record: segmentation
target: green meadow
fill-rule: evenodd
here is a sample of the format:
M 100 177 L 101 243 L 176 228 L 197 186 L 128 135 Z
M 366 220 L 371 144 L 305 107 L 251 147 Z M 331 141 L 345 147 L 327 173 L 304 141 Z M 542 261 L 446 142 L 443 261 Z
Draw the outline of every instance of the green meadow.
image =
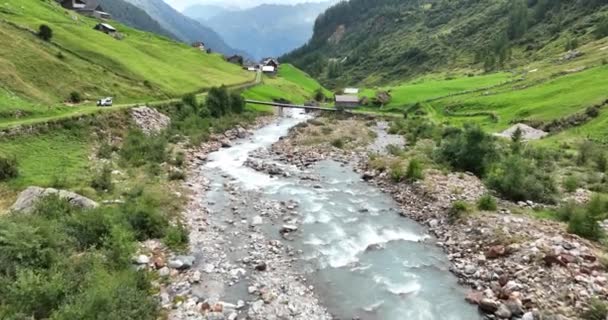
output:
M 93 101 L 102 96 L 114 96 L 117 103 L 124 103 L 163 99 L 220 85 L 233 85 L 252 81 L 253 76 L 235 65 L 225 62 L 220 54 L 204 54 L 186 45 L 165 38 L 126 27 L 114 21 L 110 22 L 122 36 L 120 40 L 93 29 L 97 21 L 63 9 L 53 1 L 29 0 L 0 2 L 0 63 L 3 67 L 0 71 L 0 78 L 4 91 L 30 101 L 58 105 L 67 99 L 71 92 L 79 92 L 84 99 Z M 53 31 L 52 42 L 44 42 L 34 34 L 42 23 L 49 25 Z
M 285 99 L 293 103 L 302 104 L 312 99 L 316 91 L 320 88 L 328 98 L 332 96 L 331 92 L 321 86 L 318 82 L 302 71 L 289 64 L 282 64 L 276 76 L 263 76 L 262 84 L 251 88 L 243 92 L 243 96 L 247 99 L 265 101 L 272 101 L 276 99 Z M 249 105 L 250 108 L 261 110 L 269 110 L 265 107 Z

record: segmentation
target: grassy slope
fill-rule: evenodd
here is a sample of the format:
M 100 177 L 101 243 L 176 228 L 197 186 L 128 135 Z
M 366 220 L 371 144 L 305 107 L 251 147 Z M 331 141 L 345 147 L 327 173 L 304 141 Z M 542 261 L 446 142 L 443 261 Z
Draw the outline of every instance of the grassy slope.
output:
M 263 84 L 249 89 L 244 92 L 244 96 L 248 99 L 264 101 L 272 101 L 275 99 L 286 99 L 294 103 L 303 103 L 312 99 L 315 91 L 322 86 L 315 80 L 302 71 L 288 64 L 282 64 L 276 77 L 268 77 L 264 76 Z M 323 87 L 324 92 L 328 97 L 333 94 Z M 249 107 L 259 109 L 258 105 Z
M 0 2 L 0 17 L 1 21 L 0 40 L 4 45 L 0 49 L 0 60 L 5 67 L 0 72 L 0 84 L 7 90 L 33 101 L 56 104 L 66 99 L 71 91 L 81 92 L 85 97 L 92 100 L 105 95 L 115 96 L 120 103 L 175 96 L 216 85 L 241 83 L 252 80 L 250 76 L 237 66 L 225 63 L 220 55 L 205 55 L 189 47 L 158 36 L 136 30 L 111 22 L 125 36 L 123 40 L 117 40 L 93 29 L 96 21 L 62 9 L 52 1 L 24 0 L 17 2 Z M 50 25 L 54 32 L 52 44 L 42 42 L 29 32 L 22 29 L 36 30 L 42 23 Z M 148 81 L 152 87 L 144 86 L 144 81 Z M 59 51 L 63 56 L 62 60 L 58 56 Z
M 387 107 L 392 108 L 396 108 L 405 107 L 414 103 L 443 97 L 465 91 L 474 90 L 491 87 L 509 81 L 511 75 L 507 73 L 497 73 L 471 77 L 461 77 L 448 80 L 431 77 L 422 78 L 414 81 L 394 86 L 383 87 L 381 90 L 391 91 L 392 99 Z M 365 89 L 360 96 L 373 97 L 376 91 L 375 89 Z

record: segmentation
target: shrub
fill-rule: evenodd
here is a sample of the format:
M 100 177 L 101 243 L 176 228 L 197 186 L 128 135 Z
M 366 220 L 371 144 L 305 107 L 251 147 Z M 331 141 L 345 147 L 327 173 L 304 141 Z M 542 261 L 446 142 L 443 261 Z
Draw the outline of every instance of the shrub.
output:
M 608 169 L 608 158 L 606 154 L 606 152 L 601 151 L 600 150 L 594 158 L 594 160 L 597 170 L 600 172 L 605 173 Z
M 602 229 L 598 222 L 602 219 L 605 208 L 603 201 L 599 196 L 594 196 L 590 202 L 584 210 L 576 210 L 570 217 L 568 227 L 568 232 L 575 234 L 588 239 L 597 241 L 602 238 L 604 234 Z
M 108 259 L 115 268 L 125 268 L 130 266 L 132 257 L 136 248 L 134 241 L 134 237 L 132 233 L 121 225 L 117 225 L 112 227 L 104 238 L 103 246 L 105 254 L 110 259 Z
M 505 198 L 514 201 L 523 201 L 530 200 L 549 203 L 553 202 L 557 191 L 555 184 L 551 176 L 543 169 L 537 167 L 534 161 L 526 159 L 519 155 L 511 155 L 495 165 L 489 173 L 485 181 L 488 186 L 497 191 Z
M 583 320 L 604 320 L 608 318 L 608 305 L 600 300 L 598 299 L 592 299 L 590 303 L 589 307 L 582 315 Z
M 189 236 L 188 231 L 183 225 L 179 224 L 176 226 L 170 226 L 167 230 L 166 234 L 164 238 L 164 243 L 170 248 L 174 250 L 183 250 L 187 245 L 189 240 Z
M 69 102 L 75 103 L 79 103 L 82 102 L 82 97 L 80 93 L 75 91 L 74 91 L 70 93 L 69 98 Z
M 413 159 L 409 162 L 406 173 L 406 178 L 410 181 L 415 181 L 424 179 L 422 163 L 418 160 L 417 159 Z
M 448 212 L 448 217 L 449 221 L 453 223 L 457 221 L 463 217 L 469 210 L 468 204 L 466 202 L 462 201 L 455 201 L 452 205 L 452 206 Z
M 186 159 L 185 158 L 186 156 L 184 152 L 182 151 L 178 151 L 175 156 L 174 161 L 173 159 L 173 164 L 178 167 L 183 167 L 185 163 Z
M 39 26 L 38 37 L 43 40 L 48 42 L 49 41 L 52 39 L 53 35 L 53 30 L 48 26 L 43 24 Z
M 184 172 L 180 170 L 172 170 L 169 174 L 169 180 L 173 181 L 176 180 L 185 180 L 186 176 Z
M 238 93 L 234 92 L 230 94 L 230 109 L 233 113 L 240 114 L 244 112 L 245 108 L 245 101 L 243 97 Z
M 566 177 L 563 183 L 563 186 L 566 191 L 571 193 L 577 190 L 580 184 L 579 180 L 576 176 L 572 175 L 567 177 Z
M 230 96 L 226 87 L 222 86 L 223 87 L 215 87 L 210 89 L 207 95 L 205 105 L 209 110 L 212 116 L 218 118 L 227 114 L 231 112 Z
M 103 142 L 99 147 L 97 153 L 97 157 L 101 159 L 111 159 L 112 157 L 112 153 L 116 150 L 113 146 L 106 142 Z
M 182 102 L 186 105 L 196 108 L 198 105 L 197 99 L 195 94 L 191 93 L 189 94 L 187 94 L 182 97 Z
M 577 164 L 580 165 L 585 165 L 592 159 L 595 152 L 596 148 L 595 144 L 592 141 L 586 140 L 584 141 L 578 145 Z
M 65 60 L 66 57 L 65 56 L 60 50 L 58 53 L 57 51 L 56 57 L 60 60 Z
M 488 211 L 496 211 L 497 209 L 497 204 L 496 200 L 493 196 L 489 194 L 485 194 L 478 200 L 477 205 L 477 206 L 479 210 Z
M 108 166 L 104 166 L 99 174 L 95 176 L 91 182 L 91 187 L 95 189 L 96 191 L 101 192 L 108 192 L 113 190 L 112 175 L 112 169 Z
M 487 134 L 478 126 L 473 126 L 467 125 L 463 131 L 451 131 L 449 135 L 444 138 L 439 148 L 438 153 L 439 160 L 449 164 L 456 169 L 469 171 L 479 176 L 484 176 L 486 172 L 492 163 L 498 156 L 494 137 Z
M 575 203 L 576 202 L 570 201 L 560 206 L 556 211 L 556 218 L 561 221 L 566 222 L 568 222 L 572 216 L 573 216 L 582 209 Z
M 392 164 L 390 168 L 390 175 L 391 179 L 395 182 L 401 182 L 406 176 L 406 172 L 403 167 L 401 163 L 397 162 L 397 163 Z
M 336 148 L 341 149 L 343 149 L 345 147 L 345 143 L 344 139 L 340 138 L 335 138 L 337 139 L 332 140 L 331 145 Z
M 139 203 L 133 204 L 124 207 L 124 213 L 129 224 L 130 225 L 137 240 L 142 241 L 149 239 L 158 239 L 164 237 L 168 222 L 165 216 L 158 212 L 158 210 L 152 206 Z
M 0 181 L 5 181 L 16 178 L 19 174 L 18 165 L 16 158 L 9 158 L 0 156 Z
M 323 88 L 319 88 L 315 90 L 314 96 L 314 100 L 318 102 L 324 102 L 326 98 L 324 93 L 322 89 Z
M 164 162 L 167 157 L 167 139 L 163 136 L 147 136 L 139 130 L 131 130 L 128 134 L 124 141 L 119 153 L 124 160 L 133 165 L 137 166 L 141 166 L 147 163 L 154 163 L 158 164 Z

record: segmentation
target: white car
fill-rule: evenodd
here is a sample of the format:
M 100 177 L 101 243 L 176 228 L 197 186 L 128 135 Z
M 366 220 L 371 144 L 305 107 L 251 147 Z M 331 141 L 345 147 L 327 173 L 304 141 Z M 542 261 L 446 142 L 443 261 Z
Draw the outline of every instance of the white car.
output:
M 106 106 L 112 106 L 113 104 L 113 98 L 111 97 L 105 97 L 107 98 L 103 98 L 97 101 L 97 106 L 105 107 Z

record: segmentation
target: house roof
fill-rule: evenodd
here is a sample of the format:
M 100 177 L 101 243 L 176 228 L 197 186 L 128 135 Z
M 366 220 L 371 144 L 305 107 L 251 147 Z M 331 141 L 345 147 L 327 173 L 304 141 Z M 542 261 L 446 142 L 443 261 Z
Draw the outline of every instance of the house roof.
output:
M 112 26 L 108 24 L 104 23 L 100 23 L 100 24 L 102 27 L 111 31 L 116 31 L 116 29 Z
M 337 95 L 335 96 L 335 100 L 336 102 L 355 103 L 359 103 L 359 99 L 358 96 L 354 95 Z
M 345 94 L 357 94 L 359 93 L 359 89 L 357 88 L 345 88 L 344 91 Z

